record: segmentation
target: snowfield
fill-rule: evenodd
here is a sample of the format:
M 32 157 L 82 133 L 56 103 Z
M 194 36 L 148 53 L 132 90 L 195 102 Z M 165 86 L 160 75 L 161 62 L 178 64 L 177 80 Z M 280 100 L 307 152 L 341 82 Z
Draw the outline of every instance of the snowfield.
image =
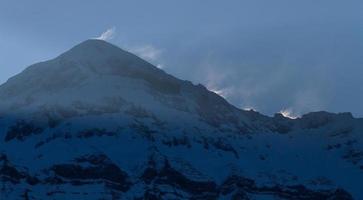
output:
M 175 78 L 134 55 L 101 40 L 87 40 L 54 59 L 33 65 L 0 87 L 0 199 L 172 199 L 337 199 L 363 199 L 363 119 L 356 119 L 349 113 L 336 114 L 325 112 L 310 113 L 296 119 L 288 119 L 277 113 L 274 117 L 268 117 L 256 112 L 240 110 L 203 86 Z

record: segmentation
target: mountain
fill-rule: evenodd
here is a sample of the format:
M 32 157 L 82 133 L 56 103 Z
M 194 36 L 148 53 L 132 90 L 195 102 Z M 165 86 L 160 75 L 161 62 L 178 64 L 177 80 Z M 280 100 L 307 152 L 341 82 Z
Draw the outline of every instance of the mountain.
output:
M 363 119 L 356 119 L 349 113 L 313 112 L 296 119 L 285 118 L 280 113 L 271 118 L 254 111 L 246 111 L 236 108 L 218 95 L 208 90 L 203 86 L 175 78 L 136 56 L 104 41 L 98 40 L 87 40 L 52 60 L 32 65 L 0 86 L 0 199 L 283 199 L 363 199 L 362 185 L 363 175 Z

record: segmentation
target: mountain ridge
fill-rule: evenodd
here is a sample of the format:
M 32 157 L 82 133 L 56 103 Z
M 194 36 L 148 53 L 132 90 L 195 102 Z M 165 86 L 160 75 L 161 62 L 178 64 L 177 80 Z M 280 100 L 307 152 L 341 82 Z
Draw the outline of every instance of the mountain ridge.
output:
M 122 59 L 128 60 L 130 59 L 126 57 L 130 57 L 134 60 L 138 60 L 136 61 L 143 64 L 135 66 L 140 67 L 148 68 L 145 70 L 150 70 L 164 74 L 177 80 L 183 82 L 193 85 L 190 81 L 183 80 L 176 78 L 162 70 L 154 66 L 150 63 L 133 54 L 126 51 L 114 45 L 103 40 L 93 39 L 89 39 L 75 46 L 53 59 L 34 64 L 24 70 L 19 74 L 10 78 L 4 83 L 0 85 L 0 96 L 2 88 L 17 78 L 17 76 L 30 71 L 36 71 L 32 73 L 42 73 L 43 69 L 38 66 L 48 62 L 53 62 L 57 60 L 66 60 L 76 62 L 78 62 L 72 59 L 78 59 L 84 57 L 83 59 L 88 59 L 93 57 L 97 57 L 104 54 L 110 56 L 110 57 L 120 55 L 120 54 L 125 55 Z M 310 116 L 308 114 L 321 114 L 325 115 L 326 114 L 339 115 L 343 114 L 352 115 L 351 112 L 336 113 L 325 111 L 315 111 L 313 112 L 306 113 L 297 118 L 297 119 Z M 248 111 L 236 107 L 232 104 L 225 100 L 229 104 L 234 107 L 242 111 Z M 206 87 L 199 83 L 198 86 L 206 90 L 208 90 Z M 115 73 L 116 70 L 111 70 L 105 73 Z M 118 64 L 117 67 L 126 65 Z M 359 118 L 353 117 L 355 119 L 363 119 L 363 118 Z M 224 99 L 224 98 L 217 94 L 213 92 L 215 94 Z M 97 72 L 94 68 L 92 71 Z M 40 69 L 32 69 L 38 67 Z M 95 52 L 100 53 L 95 55 Z M 65 65 L 60 67 L 65 68 Z M 269 116 L 262 114 L 264 116 L 269 117 Z M 91 67 L 86 65 L 85 67 Z M 75 65 L 71 67 L 76 67 Z M 260 112 L 252 111 L 258 113 Z M 125 69 L 119 68 L 123 70 Z
M 103 41 L 87 40 L 54 59 L 34 65 L 0 86 L 0 186 L 0 197 L 7 199 L 217 199 L 359 199 L 363 198 L 360 183 L 363 178 L 363 119 L 353 117 L 351 113 L 312 112 L 295 119 L 286 118 L 280 114 L 270 117 L 257 112 L 238 109 L 222 97 L 199 85 L 173 77 L 140 58 Z

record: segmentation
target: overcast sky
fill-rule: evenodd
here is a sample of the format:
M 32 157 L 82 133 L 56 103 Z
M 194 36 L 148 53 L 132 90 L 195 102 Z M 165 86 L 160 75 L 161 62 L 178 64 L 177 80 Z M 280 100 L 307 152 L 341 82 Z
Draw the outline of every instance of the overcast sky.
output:
M 239 0 L 210 0 L 206 1 L 198 0 L 111 1 L 64 0 L 60 1 L 38 0 L 27 1 L 9 0 L 1 0 L 0 8 L 0 83 L 4 82 L 10 77 L 18 73 L 31 64 L 52 58 L 86 39 L 99 37 L 141 56 L 171 74 L 180 78 L 203 84 L 225 97 L 234 105 L 241 108 L 252 108 L 267 115 L 286 110 L 297 116 L 312 111 L 325 110 L 336 112 L 351 111 L 356 117 L 363 117 L 363 1 L 349 0 L 345 1 L 337 0 L 253 0 L 249 1 Z

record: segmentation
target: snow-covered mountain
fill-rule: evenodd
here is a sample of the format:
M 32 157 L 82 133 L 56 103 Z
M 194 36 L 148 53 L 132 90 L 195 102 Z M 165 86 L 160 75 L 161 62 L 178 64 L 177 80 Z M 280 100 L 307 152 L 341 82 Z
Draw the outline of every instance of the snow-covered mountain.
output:
M 0 199 L 194 199 L 363 199 L 363 119 L 356 119 L 349 113 L 334 114 L 325 112 L 309 113 L 297 119 L 288 119 L 277 113 L 274 117 L 268 117 L 253 111 L 246 111 L 238 109 L 216 94 L 207 90 L 204 86 L 177 79 L 136 56 L 102 40 L 87 40 L 54 59 L 33 65 L 0 86 Z

